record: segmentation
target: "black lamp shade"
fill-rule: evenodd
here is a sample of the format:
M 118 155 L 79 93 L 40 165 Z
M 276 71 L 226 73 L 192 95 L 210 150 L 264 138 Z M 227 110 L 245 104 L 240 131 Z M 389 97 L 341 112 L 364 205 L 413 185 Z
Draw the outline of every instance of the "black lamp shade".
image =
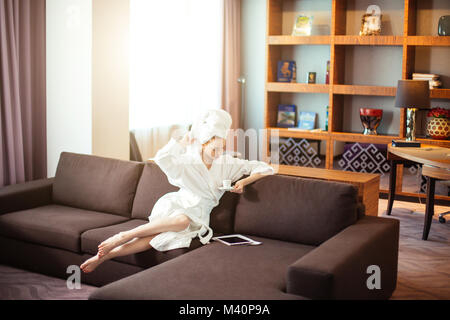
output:
M 417 80 L 399 80 L 398 83 L 396 96 L 395 103 L 395 107 L 400 108 L 407 108 L 428 109 L 430 106 L 430 96 L 429 81 Z

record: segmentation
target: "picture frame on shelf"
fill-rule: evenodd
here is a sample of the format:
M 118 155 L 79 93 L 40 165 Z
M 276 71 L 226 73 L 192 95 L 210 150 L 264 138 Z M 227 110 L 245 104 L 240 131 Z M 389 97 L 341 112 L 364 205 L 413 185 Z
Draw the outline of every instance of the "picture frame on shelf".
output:
M 381 35 L 381 17 L 382 19 L 381 11 L 380 7 L 376 5 L 370 5 L 367 9 L 366 13 L 362 16 L 362 19 L 360 33 L 359 35 L 362 36 Z
M 308 75 L 308 84 L 315 84 L 316 82 L 316 72 L 309 72 Z
M 310 36 L 311 34 L 313 17 L 312 16 L 308 16 L 301 14 L 300 14 L 296 16 L 292 33 L 292 36 Z
M 297 109 L 296 105 L 285 105 L 282 104 L 278 105 L 278 110 L 277 125 L 278 127 L 287 128 L 291 128 L 296 126 L 297 120 Z

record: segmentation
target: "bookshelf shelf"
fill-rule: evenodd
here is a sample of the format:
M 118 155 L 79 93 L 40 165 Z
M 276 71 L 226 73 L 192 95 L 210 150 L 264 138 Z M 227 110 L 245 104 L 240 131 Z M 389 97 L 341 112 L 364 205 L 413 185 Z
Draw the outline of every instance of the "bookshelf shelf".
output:
M 399 131 L 398 135 L 385 135 L 367 136 L 360 133 L 344 132 L 344 111 L 346 107 L 347 96 L 395 97 L 396 89 L 391 82 L 385 87 L 381 82 L 379 86 L 355 85 L 345 84 L 346 63 L 356 62 L 351 49 L 348 53 L 347 46 L 372 46 L 401 47 L 401 79 L 411 79 L 413 73 L 420 71 L 415 69 L 417 56 L 415 51 L 424 50 L 419 47 L 450 47 L 450 37 L 417 35 L 416 31 L 423 27 L 423 11 L 418 0 L 398 0 L 402 5 L 398 7 L 402 10 L 403 28 L 399 34 L 393 35 L 367 36 L 347 35 L 347 25 L 354 15 L 351 3 L 347 0 L 331 0 L 331 21 L 329 27 L 329 35 L 316 35 L 301 37 L 286 35 L 283 30 L 283 21 L 285 13 L 291 16 L 292 3 L 298 3 L 300 8 L 302 0 L 267 0 L 266 61 L 265 101 L 264 126 L 271 132 L 276 129 L 280 137 L 302 138 L 310 140 L 323 140 L 327 141 L 326 154 L 326 169 L 334 169 L 335 154 L 334 145 L 338 143 L 354 143 L 389 144 L 394 139 L 401 139 L 405 137 L 406 131 L 406 110 L 400 110 L 400 115 L 397 119 Z M 298 46 L 320 45 L 329 46 L 330 74 L 329 73 L 330 84 L 280 83 L 276 83 L 277 63 Z M 329 130 L 318 132 L 291 130 L 284 128 L 277 128 L 277 107 L 284 101 L 289 93 L 315 93 L 328 94 L 328 103 L 329 109 L 328 118 Z M 431 99 L 450 100 L 450 89 L 443 88 L 431 90 Z M 421 142 L 450 148 L 450 140 L 439 140 L 419 138 Z M 397 174 L 397 184 L 400 193 L 402 182 L 402 174 Z M 308 102 L 309 96 L 301 96 L 297 99 Z M 385 54 L 378 50 L 374 50 L 373 54 Z M 285 9 L 284 2 L 289 4 Z M 450 197 L 442 197 L 449 201 Z M 418 18 L 418 11 L 422 16 Z M 439 73 L 439 69 L 432 72 Z M 382 99 L 378 101 L 389 101 Z M 354 28 L 348 32 L 353 32 Z
M 432 89 L 430 95 L 431 98 L 438 99 L 450 99 L 450 89 Z
M 407 39 L 407 45 L 412 46 L 450 46 L 450 37 L 440 36 L 408 36 Z
M 427 144 L 443 147 L 450 148 L 450 140 L 438 140 L 426 138 L 415 138 L 422 143 Z
M 332 88 L 334 94 L 347 95 L 361 95 L 382 96 L 396 96 L 396 87 L 369 86 L 353 85 L 333 85 L 333 90 Z
M 319 140 L 325 140 L 329 139 L 330 135 L 327 131 L 315 132 L 304 131 L 298 130 L 292 130 L 285 128 L 273 127 L 269 127 L 271 128 L 266 128 L 272 131 L 278 131 L 279 136 L 282 137 L 302 138 L 306 139 Z
M 274 92 L 297 93 L 329 93 L 330 90 L 330 86 L 325 84 L 313 84 L 291 83 L 284 83 L 270 82 L 266 84 L 266 90 L 269 92 Z
M 268 45 L 329 45 L 331 41 L 331 36 L 268 36 L 267 41 Z
M 404 36 L 360 36 L 342 35 L 339 36 L 334 36 L 334 43 L 337 45 L 368 45 L 389 46 L 403 46 Z
M 391 143 L 393 139 L 398 139 L 399 137 L 398 136 L 384 135 L 365 135 L 358 133 L 337 132 L 333 132 L 331 135 L 332 139 L 337 141 L 350 142 L 375 143 L 373 144 L 387 144 Z

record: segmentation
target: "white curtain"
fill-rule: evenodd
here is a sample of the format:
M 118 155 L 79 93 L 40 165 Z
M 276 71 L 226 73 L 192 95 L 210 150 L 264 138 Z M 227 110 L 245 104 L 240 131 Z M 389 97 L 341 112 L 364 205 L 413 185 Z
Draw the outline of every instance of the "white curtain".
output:
M 131 0 L 130 35 L 130 129 L 134 132 L 144 160 L 153 156 L 160 147 L 166 143 L 175 129 L 186 128 L 204 109 L 221 108 L 223 63 L 223 27 L 224 5 L 223 0 Z

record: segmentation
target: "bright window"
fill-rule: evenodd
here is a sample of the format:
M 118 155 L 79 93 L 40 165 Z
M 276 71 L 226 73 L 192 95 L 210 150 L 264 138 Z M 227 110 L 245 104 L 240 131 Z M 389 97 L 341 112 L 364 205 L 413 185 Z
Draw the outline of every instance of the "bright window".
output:
M 138 129 L 160 127 L 177 124 L 189 124 L 202 110 L 221 107 L 223 39 L 223 0 L 131 0 L 130 39 L 130 129 Z

